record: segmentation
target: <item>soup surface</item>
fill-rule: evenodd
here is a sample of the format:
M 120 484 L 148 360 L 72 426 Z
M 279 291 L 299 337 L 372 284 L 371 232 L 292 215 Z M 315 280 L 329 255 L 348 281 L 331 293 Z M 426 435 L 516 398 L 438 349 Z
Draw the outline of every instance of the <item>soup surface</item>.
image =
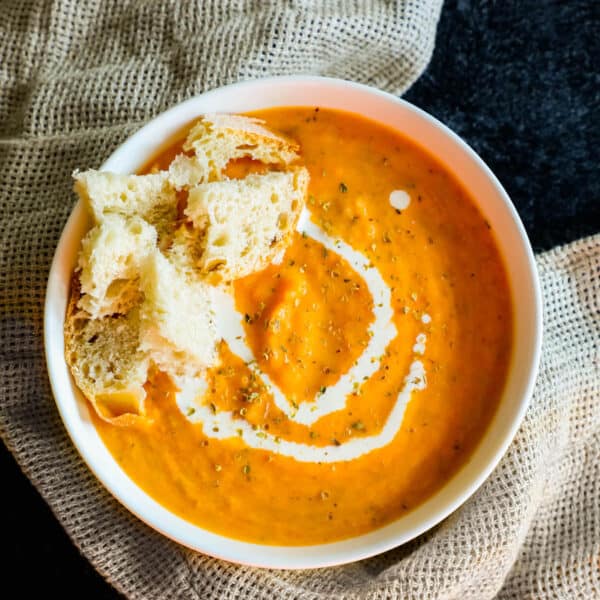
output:
M 329 542 L 366 533 L 403 516 L 438 490 L 466 461 L 491 420 L 504 387 L 512 346 L 512 307 L 505 271 L 489 225 L 454 176 L 426 151 L 394 131 L 353 114 L 314 108 L 279 108 L 253 113 L 298 142 L 311 177 L 307 207 L 311 218 L 304 220 L 281 262 L 234 283 L 234 304 L 241 317 L 220 347 L 222 364 L 208 373 L 202 395 L 181 393 L 167 377 L 158 373 L 147 385 L 149 422 L 122 429 L 92 416 L 106 446 L 129 476 L 161 504 L 187 520 L 225 536 L 261 543 L 290 545 Z M 182 146 L 177 140 L 146 169 L 165 168 Z M 231 178 L 264 168 L 247 160 L 228 166 Z

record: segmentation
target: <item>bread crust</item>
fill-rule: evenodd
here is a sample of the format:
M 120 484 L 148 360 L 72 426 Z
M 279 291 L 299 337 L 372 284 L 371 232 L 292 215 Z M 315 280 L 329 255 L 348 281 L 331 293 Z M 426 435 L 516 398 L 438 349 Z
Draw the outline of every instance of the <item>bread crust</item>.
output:
M 143 382 L 124 382 L 123 386 L 102 387 L 90 374 L 85 372 L 89 351 L 86 345 L 93 344 L 93 337 L 98 334 L 95 330 L 89 331 L 90 325 L 106 319 L 118 318 L 123 319 L 127 317 L 104 317 L 104 319 L 91 319 L 87 313 L 78 307 L 78 302 L 81 296 L 79 278 L 76 274 L 72 277 L 70 295 L 64 323 L 65 359 L 77 386 L 88 400 L 99 417 L 106 421 L 119 426 L 129 426 L 145 420 L 145 403 L 146 393 L 143 386 Z M 121 407 L 124 411 L 119 413 L 114 412 L 114 407 Z

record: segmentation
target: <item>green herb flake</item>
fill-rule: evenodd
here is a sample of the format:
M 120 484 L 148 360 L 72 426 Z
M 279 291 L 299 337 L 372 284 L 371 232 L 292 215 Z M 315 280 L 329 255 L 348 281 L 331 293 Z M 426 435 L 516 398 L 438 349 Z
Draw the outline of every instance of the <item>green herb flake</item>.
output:
M 341 193 L 345 193 L 348 191 L 348 187 L 347 186 L 344 182 L 340 182 L 339 187 L 339 189 Z

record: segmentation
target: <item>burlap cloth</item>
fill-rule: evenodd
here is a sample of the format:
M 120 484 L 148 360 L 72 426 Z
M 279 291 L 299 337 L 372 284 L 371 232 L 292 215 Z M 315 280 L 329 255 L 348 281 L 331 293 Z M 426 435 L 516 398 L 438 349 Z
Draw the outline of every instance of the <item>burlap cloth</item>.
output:
M 80 550 L 115 587 L 132 598 L 473 598 L 600 598 L 600 460 L 599 355 L 600 237 L 589 238 L 537 257 L 545 298 L 545 338 L 542 366 L 532 405 L 506 457 L 475 496 L 438 527 L 413 542 L 379 557 L 342 567 L 318 571 L 278 572 L 237 567 L 187 550 L 155 533 L 127 512 L 95 480 L 71 445 L 56 411 L 45 371 L 42 341 L 42 308 L 48 268 L 62 227 L 73 204 L 70 175 L 74 168 L 97 167 L 118 144 L 150 117 L 184 98 L 224 83 L 266 75 L 297 73 L 318 73 L 361 81 L 399 94 L 424 70 L 432 50 L 441 0 L 383 2 L 270 2 L 218 1 L 190 3 L 52 2 L 32 4 L 19 0 L 0 4 L 0 278 L 1 376 L 0 434 Z

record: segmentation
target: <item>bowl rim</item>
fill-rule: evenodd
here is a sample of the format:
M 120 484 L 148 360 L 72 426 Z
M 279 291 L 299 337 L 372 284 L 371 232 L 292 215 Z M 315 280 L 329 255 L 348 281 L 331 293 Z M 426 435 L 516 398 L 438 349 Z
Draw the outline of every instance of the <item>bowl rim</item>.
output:
M 115 170 L 136 144 L 152 143 L 153 133 L 172 119 L 191 112 L 200 104 L 219 94 L 248 94 L 261 88 L 281 89 L 291 85 L 313 86 L 322 92 L 351 91 L 385 101 L 420 118 L 456 146 L 492 186 L 501 202 L 520 245 L 524 260 L 521 266 L 528 279 L 532 315 L 526 381 L 521 383 L 522 392 L 517 406 L 482 467 L 456 490 L 450 493 L 450 499 L 426 518 L 410 519 L 455 482 L 493 429 L 495 416 L 467 462 L 429 499 L 402 518 L 372 532 L 344 540 L 307 546 L 275 546 L 250 543 L 219 535 L 185 521 L 164 508 L 130 479 L 111 457 L 116 466 L 111 475 L 92 449 L 76 416 L 89 410 L 88 406 L 75 408 L 67 405 L 70 399 L 81 405 L 82 397 L 72 382 L 65 384 L 64 340 L 54 341 L 62 331 L 64 313 L 58 329 L 54 299 L 64 291 L 64 279 L 60 273 L 69 241 L 69 233 L 76 230 L 83 217 L 83 210 L 80 200 L 74 207 L 64 227 L 54 255 L 49 274 L 44 307 L 44 347 L 49 380 L 60 416 L 73 443 L 89 468 L 108 491 L 131 512 L 155 530 L 189 548 L 227 561 L 259 567 L 282 569 L 318 568 L 344 564 L 376 555 L 405 543 L 437 525 L 473 495 L 497 466 L 513 439 L 523 419 L 531 398 L 540 362 L 542 338 L 542 295 L 533 252 L 523 225 L 507 193 L 490 169 L 466 142 L 437 119 L 403 99 L 363 84 L 321 76 L 282 76 L 239 82 L 213 89 L 174 105 L 148 122 L 116 148 L 99 169 Z M 404 520 L 409 524 L 403 533 L 394 533 L 393 526 Z M 411 138 L 442 162 L 442 158 L 434 153 L 422 140 Z M 119 470 L 137 491 L 128 488 L 126 482 L 117 479 Z M 65 398 L 65 385 L 71 388 L 73 398 Z M 155 144 L 144 160 L 148 159 L 160 146 Z M 516 310 L 515 291 L 511 284 L 514 311 Z M 513 345 L 513 358 L 516 351 L 516 330 Z M 275 101 L 262 107 L 277 106 Z M 196 116 L 207 110 L 197 110 Z

